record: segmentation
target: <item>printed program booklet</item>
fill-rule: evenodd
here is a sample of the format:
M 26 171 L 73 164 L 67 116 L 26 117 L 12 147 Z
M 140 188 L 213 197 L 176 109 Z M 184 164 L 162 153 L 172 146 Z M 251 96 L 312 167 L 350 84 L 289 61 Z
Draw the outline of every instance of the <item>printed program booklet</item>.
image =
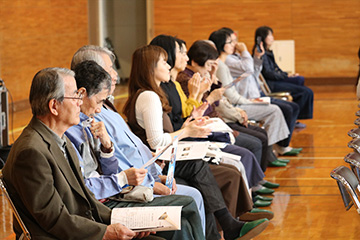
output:
M 136 232 L 151 231 L 162 231 L 181 230 L 181 214 L 182 206 L 157 206 L 155 207 L 136 207 L 114 208 L 111 215 L 111 224 L 120 223 L 132 230 Z

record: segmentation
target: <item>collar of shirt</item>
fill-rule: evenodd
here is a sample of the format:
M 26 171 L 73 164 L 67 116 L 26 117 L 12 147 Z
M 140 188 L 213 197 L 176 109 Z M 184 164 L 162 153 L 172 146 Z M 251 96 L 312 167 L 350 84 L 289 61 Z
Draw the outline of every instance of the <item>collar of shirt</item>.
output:
M 40 121 L 51 134 L 53 137 L 55 141 L 63 153 L 66 158 L 66 149 L 65 151 L 66 144 L 65 135 L 64 135 L 61 137 L 60 137 L 45 124 L 41 121 Z

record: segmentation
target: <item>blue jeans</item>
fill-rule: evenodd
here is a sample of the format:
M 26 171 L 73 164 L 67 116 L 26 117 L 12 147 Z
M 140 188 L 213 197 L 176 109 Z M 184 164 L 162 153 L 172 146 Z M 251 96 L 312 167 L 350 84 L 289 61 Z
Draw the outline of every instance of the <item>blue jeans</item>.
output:
M 304 86 L 304 82 L 305 80 L 303 76 L 297 76 L 295 77 L 287 77 L 282 81 L 286 82 L 302 86 Z

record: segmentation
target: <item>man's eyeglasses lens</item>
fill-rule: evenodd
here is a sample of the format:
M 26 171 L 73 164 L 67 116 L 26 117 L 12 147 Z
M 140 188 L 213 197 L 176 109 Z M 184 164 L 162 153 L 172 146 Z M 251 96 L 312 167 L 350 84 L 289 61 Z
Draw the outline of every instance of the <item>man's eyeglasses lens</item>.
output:
M 76 92 L 74 97 L 62 97 L 65 99 L 71 99 L 82 100 L 83 98 L 83 91 L 78 91 Z

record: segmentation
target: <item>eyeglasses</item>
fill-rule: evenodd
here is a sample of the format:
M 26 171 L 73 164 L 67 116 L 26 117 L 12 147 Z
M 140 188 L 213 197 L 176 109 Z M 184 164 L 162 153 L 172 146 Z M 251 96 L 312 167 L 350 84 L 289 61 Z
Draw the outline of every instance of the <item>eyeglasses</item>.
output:
M 75 96 L 71 97 L 65 97 L 64 95 L 63 99 L 68 99 L 81 100 L 83 99 L 84 89 L 79 89 L 75 94 Z

